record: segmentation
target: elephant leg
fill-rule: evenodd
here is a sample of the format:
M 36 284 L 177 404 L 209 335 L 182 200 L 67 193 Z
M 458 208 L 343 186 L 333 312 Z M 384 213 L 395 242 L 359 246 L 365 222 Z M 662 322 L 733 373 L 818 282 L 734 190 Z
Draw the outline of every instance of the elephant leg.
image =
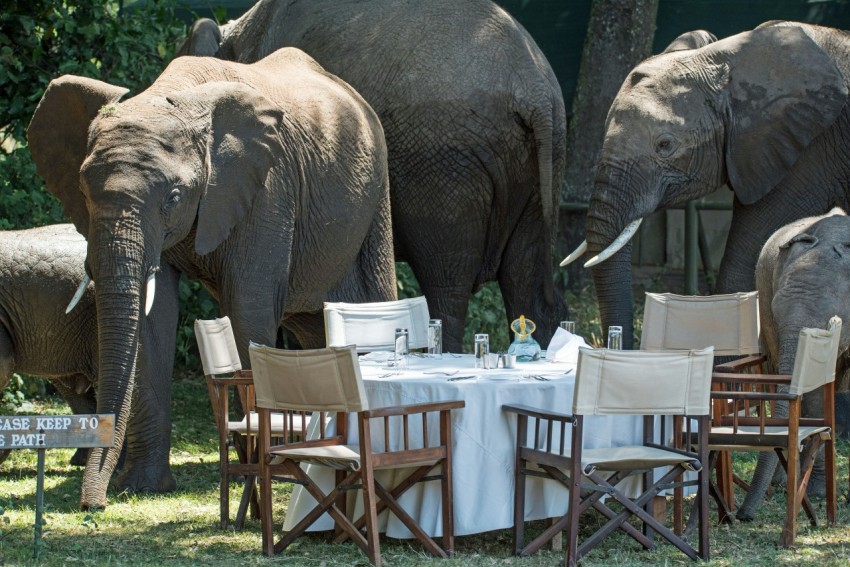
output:
M 118 478 L 118 488 L 141 492 L 168 492 L 177 488 L 169 463 L 171 426 L 171 386 L 176 344 L 175 340 L 178 317 L 178 274 L 170 265 L 163 263 L 157 278 L 156 298 L 151 312 L 142 323 L 142 341 L 139 356 L 136 384 L 133 393 L 132 410 L 128 424 L 126 439 L 126 459 Z
M 774 480 L 777 474 L 784 477 L 784 471 L 780 465 L 778 457 L 774 451 L 761 452 L 744 501 L 736 513 L 736 518 L 741 521 L 752 521 L 758 508 L 763 500 L 768 487 Z M 783 401 L 778 401 L 776 405 L 776 417 L 788 418 L 788 403 Z
M 292 333 L 297 341 L 299 346 L 306 349 L 321 348 L 325 346 L 324 323 L 324 318 L 322 312 L 316 313 L 300 313 L 285 317 L 284 322 L 284 328 Z
M 516 228 L 510 236 L 505 249 L 498 275 L 499 283 L 505 306 L 508 324 L 522 314 L 536 323 L 535 339 L 545 348 L 561 321 L 568 319 L 568 310 L 562 296 L 554 292 L 552 256 L 550 251 L 539 244 L 547 241 L 542 233 L 544 229 L 540 221 L 540 214 L 534 212 L 537 207 L 529 206 L 523 214 Z
M 14 369 L 14 355 L 13 344 L 9 335 L 4 327 L 0 324 L 0 394 L 7 387 Z M 0 450 L 0 465 L 8 458 L 11 451 L 7 450 Z
M 97 403 L 94 388 L 92 388 L 93 381 L 85 375 L 79 374 L 71 376 L 62 377 L 51 380 L 51 382 L 71 409 L 73 414 L 92 414 L 97 413 Z M 85 466 L 89 450 L 85 448 L 78 448 L 70 460 L 71 466 Z

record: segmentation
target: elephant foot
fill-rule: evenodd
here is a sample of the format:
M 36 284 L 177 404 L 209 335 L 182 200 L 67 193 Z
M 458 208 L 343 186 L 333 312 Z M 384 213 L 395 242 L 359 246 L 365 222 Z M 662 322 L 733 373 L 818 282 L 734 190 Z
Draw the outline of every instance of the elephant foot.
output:
M 824 498 L 826 495 L 826 486 L 824 474 L 819 475 L 813 472 L 806 487 L 806 493 L 809 498 Z
M 736 518 L 741 522 L 752 522 L 754 519 L 755 513 L 754 515 L 754 510 L 746 510 L 740 507 L 736 513 Z
M 70 460 L 70 465 L 74 466 L 83 467 L 86 465 L 89 450 L 86 448 L 78 448 Z
M 118 476 L 117 485 L 119 491 L 140 492 L 151 492 L 158 493 L 171 492 L 176 489 L 176 482 L 167 464 L 162 466 L 153 465 L 145 466 L 134 466 L 128 463 Z

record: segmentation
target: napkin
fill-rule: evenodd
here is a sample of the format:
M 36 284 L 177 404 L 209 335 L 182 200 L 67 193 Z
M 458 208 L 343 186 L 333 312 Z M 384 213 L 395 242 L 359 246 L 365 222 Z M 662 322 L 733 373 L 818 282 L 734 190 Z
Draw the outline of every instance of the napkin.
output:
M 386 362 L 389 360 L 394 358 L 394 352 L 386 351 L 373 351 L 366 354 L 360 356 L 360 360 L 366 361 L 381 362 Z
M 548 346 L 545 359 L 554 362 L 562 362 L 577 363 L 579 348 L 588 346 L 585 340 L 581 336 L 570 333 L 562 328 L 558 328 L 552 338 Z

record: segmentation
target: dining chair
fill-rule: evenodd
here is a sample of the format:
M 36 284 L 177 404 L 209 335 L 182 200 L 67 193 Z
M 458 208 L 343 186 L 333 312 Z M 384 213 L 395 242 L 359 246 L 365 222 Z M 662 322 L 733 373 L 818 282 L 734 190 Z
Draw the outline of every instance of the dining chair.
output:
M 355 345 L 358 353 L 394 350 L 395 328 L 407 328 L 409 333 L 408 340 L 409 349 L 414 350 L 428 348 L 428 329 L 429 313 L 425 296 L 392 301 L 364 303 L 325 302 L 324 307 L 326 346 L 338 346 Z
M 713 346 L 716 359 L 715 372 L 762 372 L 765 358 L 760 352 L 758 291 L 702 296 L 681 295 L 669 293 L 646 293 L 640 349 L 649 351 L 698 349 Z M 712 484 L 712 495 L 717 503 L 719 519 L 724 523 L 732 523 L 732 511 L 735 507 L 734 484 L 747 491 L 748 483 L 733 473 L 731 455 L 727 450 L 712 456 L 716 479 Z M 728 411 L 719 398 L 713 404 L 717 417 Z M 677 528 L 682 525 L 682 513 L 678 509 L 674 511 Z M 753 408 L 743 408 L 751 412 Z
M 219 438 L 220 482 L 220 522 L 222 530 L 228 527 L 230 514 L 229 505 L 230 481 L 244 476 L 244 486 L 234 525 L 235 529 L 242 529 L 249 507 L 253 518 L 259 519 L 259 503 L 256 486 L 256 480 L 259 473 L 259 464 L 257 451 L 258 417 L 254 409 L 254 392 L 252 372 L 242 368 L 229 318 L 225 316 L 217 319 L 195 321 L 194 328 Z M 275 413 L 273 417 L 271 428 L 276 438 L 299 439 L 303 436 L 308 419 L 302 413 Z
M 355 348 L 350 346 L 298 351 L 288 351 L 251 343 L 249 349 L 256 388 L 256 408 L 259 415 L 262 548 L 266 556 L 282 552 L 326 512 L 334 519 L 336 543 L 351 539 L 366 555 L 374 566 L 382 563 L 378 534 L 378 515 L 387 509 L 400 520 L 431 554 L 441 557 L 452 555 L 454 547 L 454 522 L 452 484 L 452 434 L 451 411 L 464 407 L 464 401 L 444 401 L 396 407 L 370 408 L 365 392 Z M 275 543 L 274 539 L 272 479 L 301 484 L 317 502 L 316 507 Z M 442 546 L 438 544 L 399 503 L 399 498 L 417 482 L 440 481 L 442 504 Z M 274 444 L 270 432 L 270 412 L 281 411 L 318 411 L 317 427 L 302 442 Z M 358 487 L 362 494 L 364 514 L 356 520 L 347 515 L 345 492 Z M 311 476 L 312 467 L 332 469 L 335 473 L 335 486 L 326 493 Z M 381 470 L 411 468 L 405 479 L 387 487 L 377 478 Z M 349 413 L 356 424 L 356 430 L 349 425 Z M 336 417 L 328 423 L 325 415 Z
M 729 387 L 721 391 L 712 391 L 712 400 L 732 400 L 730 411 L 713 421 L 709 435 L 710 451 L 775 451 L 786 473 L 786 508 L 785 523 L 778 543 L 784 547 L 793 545 L 796 536 L 797 518 L 802 507 L 813 526 L 819 525 L 816 514 L 806 495 L 806 489 L 818 449 L 824 445 L 826 485 L 826 517 L 830 524 L 835 524 L 836 498 L 834 427 L 834 385 L 836 361 L 842 323 L 840 318 L 834 316 L 829 322 L 826 330 L 807 328 L 800 331 L 792 375 L 714 373 L 713 380 Z M 801 417 L 801 396 L 806 395 L 823 395 L 823 418 Z M 773 412 L 768 416 L 766 405 L 772 402 L 788 402 L 788 417 L 782 417 Z M 740 410 L 744 404 L 759 407 L 756 415 Z M 764 385 L 774 385 L 773 389 L 765 390 Z M 821 387 L 823 392 L 813 392 Z
M 517 423 L 514 510 L 514 547 L 517 555 L 531 555 L 565 529 L 568 538 L 564 564 L 571 567 L 596 545 L 616 530 L 622 530 L 647 549 L 654 549 L 653 533 L 657 533 L 692 559 L 709 559 L 708 522 L 708 430 L 710 415 L 710 389 L 713 354 L 710 348 L 678 352 L 659 352 L 580 349 L 574 389 L 572 413 L 558 413 L 528 407 L 507 405 L 502 409 L 516 415 Z M 542 477 L 562 483 L 570 491 L 565 513 L 527 545 L 524 532 L 525 482 L 528 476 Z M 653 501 L 658 494 L 677 485 L 696 486 L 698 537 L 696 548 L 653 516 Z M 585 417 L 613 415 L 643 415 L 642 444 L 593 448 L 585 447 Z M 579 545 L 578 538 L 581 529 L 597 525 L 583 520 L 592 508 L 600 513 L 606 522 Z M 640 495 L 629 495 L 627 479 L 636 477 L 641 481 Z M 685 471 L 696 471 L 696 479 L 676 482 Z M 643 524 L 640 530 L 627 521 L 633 516 Z M 697 434 L 697 444 L 682 443 L 682 438 L 689 439 Z M 623 511 L 612 509 L 611 502 L 619 503 Z M 664 416 L 677 416 L 672 419 L 657 419 Z

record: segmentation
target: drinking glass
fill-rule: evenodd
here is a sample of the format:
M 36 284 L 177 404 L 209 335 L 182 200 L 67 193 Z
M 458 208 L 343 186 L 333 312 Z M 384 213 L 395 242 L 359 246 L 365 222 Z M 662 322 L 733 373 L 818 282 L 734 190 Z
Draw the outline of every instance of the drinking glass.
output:
M 409 351 L 408 347 L 409 343 L 409 336 L 408 329 L 404 328 L 397 328 L 395 331 L 395 367 L 399 369 L 403 369 L 407 367 L 407 356 Z
M 560 321 L 560 328 L 572 334 L 575 334 L 576 326 L 575 321 Z
M 483 333 L 474 335 L 474 345 L 475 367 L 485 369 L 487 366 L 489 351 L 489 338 L 488 334 Z
M 442 319 L 430 319 L 428 326 L 428 354 L 439 357 L 442 355 Z
M 608 349 L 615 350 L 622 350 L 622 326 L 609 326 L 608 331 L 608 341 L 607 345 Z

